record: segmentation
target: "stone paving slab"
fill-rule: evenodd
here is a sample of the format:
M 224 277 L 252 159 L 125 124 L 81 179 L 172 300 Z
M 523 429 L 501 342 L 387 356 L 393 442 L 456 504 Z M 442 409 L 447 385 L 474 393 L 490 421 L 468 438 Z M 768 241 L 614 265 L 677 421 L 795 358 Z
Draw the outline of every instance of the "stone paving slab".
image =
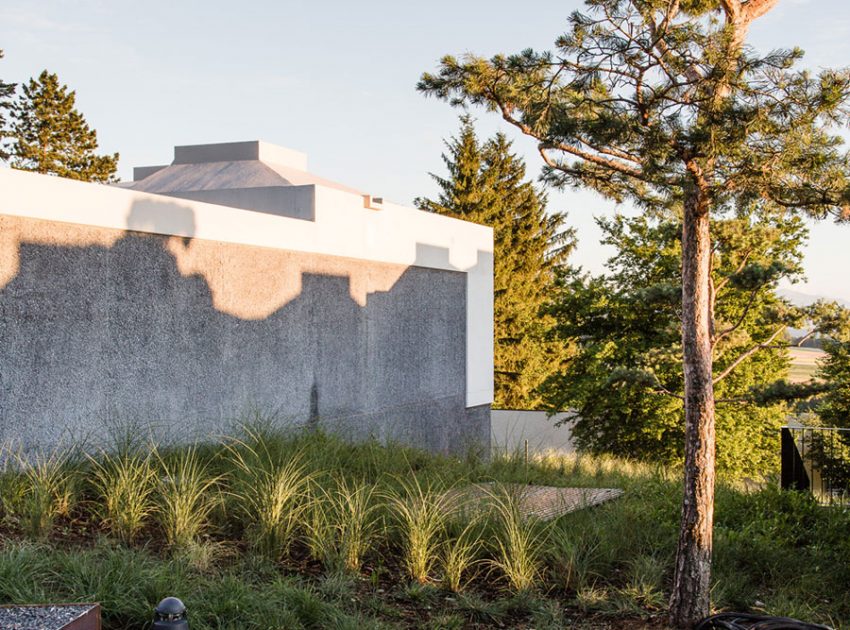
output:
M 516 500 L 520 510 L 526 517 L 533 517 L 545 521 L 549 521 L 568 513 L 600 504 L 618 498 L 623 494 L 623 490 L 615 488 L 590 488 L 558 487 L 517 484 L 499 484 L 492 482 L 474 484 L 451 490 L 446 494 L 447 504 L 451 510 L 467 510 L 478 511 L 486 508 L 488 500 L 495 496 L 507 494 Z

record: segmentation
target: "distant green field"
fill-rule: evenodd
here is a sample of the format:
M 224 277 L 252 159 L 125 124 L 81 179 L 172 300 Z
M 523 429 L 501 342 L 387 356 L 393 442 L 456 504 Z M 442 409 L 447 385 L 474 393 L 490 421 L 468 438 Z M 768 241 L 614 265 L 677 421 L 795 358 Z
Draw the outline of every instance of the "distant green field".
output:
M 798 383 L 808 381 L 813 377 L 817 367 L 817 361 L 826 354 L 821 350 L 814 348 L 790 348 L 790 355 L 792 363 L 789 375 L 789 380 L 794 383 Z

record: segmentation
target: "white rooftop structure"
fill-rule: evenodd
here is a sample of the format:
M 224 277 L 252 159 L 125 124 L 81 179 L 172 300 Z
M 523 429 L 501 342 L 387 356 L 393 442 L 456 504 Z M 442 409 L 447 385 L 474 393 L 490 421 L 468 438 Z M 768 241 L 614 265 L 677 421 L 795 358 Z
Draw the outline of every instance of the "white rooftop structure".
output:
M 135 167 L 134 181 L 124 187 L 139 191 L 282 215 L 294 218 L 312 220 L 315 214 L 315 185 L 360 195 L 364 198 L 364 206 L 379 209 L 381 201 L 352 188 L 325 179 L 307 172 L 307 154 L 258 140 L 253 141 L 181 146 L 174 146 L 174 161 L 170 165 Z

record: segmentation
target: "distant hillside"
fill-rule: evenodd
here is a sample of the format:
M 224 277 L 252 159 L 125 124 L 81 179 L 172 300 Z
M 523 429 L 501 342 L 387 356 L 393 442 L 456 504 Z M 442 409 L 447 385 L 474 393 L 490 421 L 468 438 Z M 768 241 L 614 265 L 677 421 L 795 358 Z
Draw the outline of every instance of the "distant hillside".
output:
M 781 288 L 777 290 L 778 295 L 787 299 L 796 306 L 806 306 L 820 300 L 834 301 L 845 307 L 850 308 L 850 301 L 831 296 L 810 294 L 793 290 L 791 289 Z

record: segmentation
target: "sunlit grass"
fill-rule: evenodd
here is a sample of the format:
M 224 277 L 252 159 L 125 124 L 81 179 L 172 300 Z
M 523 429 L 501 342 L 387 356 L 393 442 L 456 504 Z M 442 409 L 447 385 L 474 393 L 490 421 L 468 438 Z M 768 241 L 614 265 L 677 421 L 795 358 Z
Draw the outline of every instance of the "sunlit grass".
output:
M 439 558 L 440 548 L 445 532 L 449 506 L 445 494 L 421 483 L 415 477 L 411 480 L 402 481 L 400 490 L 390 493 L 388 499 L 392 513 L 398 524 L 401 536 L 405 567 L 410 577 L 423 584 L 431 580 L 433 576 L 433 570 Z
M 506 488 L 497 486 L 489 493 L 488 499 L 496 529 L 495 556 L 491 561 L 491 566 L 501 572 L 514 591 L 527 591 L 533 589 L 541 575 L 541 559 L 546 531 L 544 525 L 534 518 L 525 516 L 520 509 L 519 500 L 515 493 Z
M 167 543 L 172 547 L 185 549 L 197 543 L 200 535 L 207 529 L 210 514 L 220 501 L 219 487 L 222 477 L 212 475 L 207 464 L 202 462 L 195 447 L 188 447 L 167 460 L 160 459 L 162 474 L 158 489 L 159 506 L 158 517 L 165 534 Z
M 325 516 L 327 520 L 328 544 L 323 552 L 327 563 L 333 568 L 354 573 L 359 571 L 365 556 L 371 549 L 379 528 L 379 513 L 378 496 L 375 485 L 338 478 L 319 500 L 325 502 Z
M 248 432 L 248 440 L 235 440 L 228 444 L 229 459 L 233 470 L 233 478 L 230 496 L 234 498 L 246 526 L 246 533 L 253 546 L 268 557 L 279 558 L 285 556 L 293 540 L 293 536 L 308 506 L 308 490 L 311 479 L 297 452 L 286 461 L 273 447 L 268 437 L 262 433 Z
M 642 463 L 586 455 L 501 457 L 485 460 L 434 455 L 397 445 L 351 444 L 327 434 L 284 432 L 253 426 L 237 439 L 146 454 L 137 442 L 91 459 L 87 465 L 46 466 L 28 476 L 16 460 L 0 473 L 0 599 L 9 603 L 94 596 L 109 604 L 107 628 L 142 627 L 158 599 L 168 593 L 188 594 L 193 628 L 268 627 L 380 627 L 379 617 L 393 626 L 421 621 L 420 627 L 563 627 L 570 619 L 597 614 L 632 620 L 658 614 L 666 605 L 676 542 L 681 495 L 680 471 Z M 747 490 L 723 480 L 718 482 L 712 595 L 714 607 L 748 610 L 759 600 L 770 614 L 787 614 L 843 627 L 850 618 L 847 553 L 848 512 L 822 509 L 808 496 L 767 487 Z M 524 517 L 511 490 L 526 485 L 624 488 L 623 497 L 596 507 L 577 510 L 545 524 Z M 62 469 L 77 479 L 57 493 L 32 493 L 31 498 L 52 496 L 54 504 L 36 502 L 35 515 L 55 512 L 53 525 L 30 528 L 21 517 L 26 488 Z M 445 506 L 445 489 L 463 490 L 468 484 L 493 488 L 481 505 Z M 136 545 L 117 544 L 101 534 L 103 524 L 116 538 Z M 25 538 L 42 538 L 47 530 L 49 543 L 21 543 Z
M 156 509 L 154 498 L 157 471 L 154 465 L 156 449 L 152 447 L 146 455 L 130 451 L 113 455 L 103 451 L 98 459 L 90 458 L 92 472 L 91 481 L 98 495 L 96 511 L 100 513 L 104 522 L 115 536 L 125 543 L 131 543 Z
M 449 538 L 443 545 L 443 584 L 450 591 L 458 593 L 466 589 L 467 584 L 475 577 L 475 570 L 480 563 L 479 556 L 483 543 L 481 536 L 480 518 L 473 516 L 466 524 L 456 537 Z
M 8 477 L 3 489 L 5 509 L 17 516 L 23 529 L 28 536 L 37 540 L 44 540 L 53 528 L 56 517 L 63 515 L 67 516 L 75 499 L 75 488 L 76 472 L 72 467 L 67 453 L 58 450 L 48 454 L 38 453 L 25 456 L 19 451 L 8 451 L 0 456 L 7 456 L 16 465 L 16 473 Z

